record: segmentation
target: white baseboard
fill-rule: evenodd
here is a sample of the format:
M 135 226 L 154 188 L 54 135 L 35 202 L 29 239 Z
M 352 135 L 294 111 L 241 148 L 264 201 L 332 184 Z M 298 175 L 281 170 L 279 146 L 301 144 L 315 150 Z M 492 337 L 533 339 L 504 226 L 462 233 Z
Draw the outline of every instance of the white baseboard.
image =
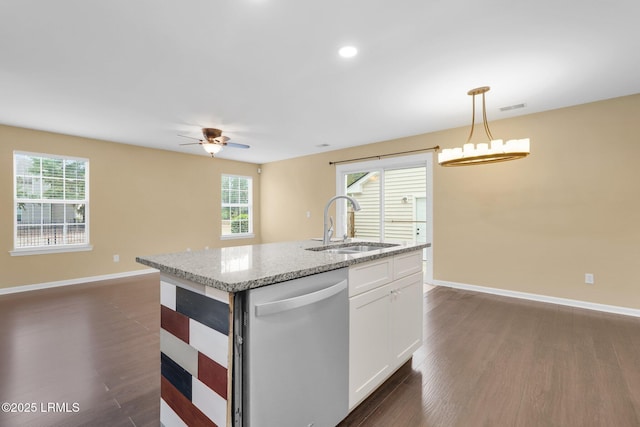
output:
M 437 280 L 433 280 L 431 284 L 448 287 L 485 293 L 528 300 L 580 308 L 610 313 L 619 314 L 636 317 L 640 317 L 640 309 L 636 309 L 618 306 L 609 305 L 576 300 L 542 295 L 515 291 L 501 289 L 460 283 Z
M 131 277 L 135 276 L 148 274 L 157 272 L 159 270 L 153 269 L 145 269 L 143 270 L 139 270 L 105 275 L 80 278 L 58 281 L 43 283 L 19 286 L 4 288 L 0 288 L 0 296 L 3 295 L 28 291 L 45 289 L 66 286 L 99 281 Z

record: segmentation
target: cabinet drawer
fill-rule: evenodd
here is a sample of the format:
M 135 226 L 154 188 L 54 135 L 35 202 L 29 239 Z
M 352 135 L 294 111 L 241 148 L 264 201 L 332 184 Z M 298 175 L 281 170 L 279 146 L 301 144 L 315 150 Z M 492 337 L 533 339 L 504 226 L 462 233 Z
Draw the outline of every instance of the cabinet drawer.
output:
M 417 251 L 410 252 L 394 256 L 394 265 L 393 278 L 394 280 L 403 277 L 419 272 L 422 272 L 422 249 Z
M 388 283 L 393 279 L 393 271 L 394 257 L 388 257 L 381 259 L 350 267 L 349 270 L 349 297 L 357 295 Z

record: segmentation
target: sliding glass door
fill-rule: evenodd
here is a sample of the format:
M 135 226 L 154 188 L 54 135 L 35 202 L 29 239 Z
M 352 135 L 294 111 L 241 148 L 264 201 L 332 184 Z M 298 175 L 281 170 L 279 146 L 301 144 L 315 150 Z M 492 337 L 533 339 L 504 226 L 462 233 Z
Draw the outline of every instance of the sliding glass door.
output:
M 346 221 L 347 225 L 347 233 L 348 237 L 379 239 L 381 236 L 383 223 L 382 218 L 384 206 L 381 203 L 381 192 L 383 170 L 368 170 L 351 173 L 347 173 L 344 177 L 344 185 L 342 189 L 342 194 L 346 194 L 356 199 L 359 203 L 361 207 L 360 211 L 354 212 L 350 204 L 349 205 Z
M 387 239 L 421 242 L 425 240 L 420 238 L 417 214 L 418 210 L 426 213 L 426 166 L 384 170 L 384 202 L 383 229 L 382 238 Z
M 374 161 L 346 164 L 337 167 L 337 194 L 345 194 L 355 198 L 361 206 L 361 211 L 354 212 L 349 203 L 337 203 L 337 211 L 336 236 L 345 236 L 360 239 L 381 239 L 393 241 L 431 242 L 432 230 L 432 192 L 431 177 L 432 153 L 420 155 L 399 157 Z M 424 250 L 425 261 L 430 259 L 430 250 Z

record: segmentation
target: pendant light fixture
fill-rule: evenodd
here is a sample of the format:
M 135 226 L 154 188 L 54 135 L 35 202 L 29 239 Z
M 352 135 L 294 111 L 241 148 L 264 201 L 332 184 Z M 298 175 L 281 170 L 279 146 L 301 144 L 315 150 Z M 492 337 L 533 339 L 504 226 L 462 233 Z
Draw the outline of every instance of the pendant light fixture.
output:
M 509 140 L 505 143 L 500 139 L 494 140 L 489 128 L 486 115 L 485 97 L 485 93 L 491 89 L 488 85 L 470 90 L 467 94 L 472 96 L 472 120 L 470 134 L 462 148 L 443 149 L 438 155 L 438 161 L 441 166 L 465 166 L 499 162 L 523 158 L 530 154 L 530 145 L 529 138 L 513 140 Z M 475 124 L 475 96 L 482 94 L 482 112 L 484 129 L 489 142 L 474 144 L 470 142 L 473 135 Z

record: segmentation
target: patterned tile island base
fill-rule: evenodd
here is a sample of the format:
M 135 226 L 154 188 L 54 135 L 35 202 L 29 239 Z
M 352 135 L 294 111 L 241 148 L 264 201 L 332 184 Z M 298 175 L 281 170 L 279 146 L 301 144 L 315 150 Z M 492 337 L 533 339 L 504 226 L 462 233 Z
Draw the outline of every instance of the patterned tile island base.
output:
M 233 332 L 233 294 L 185 281 L 163 274 L 161 278 L 161 325 L 160 338 L 161 360 L 161 401 L 160 422 L 165 427 L 182 426 L 222 426 L 231 425 L 231 387 L 232 359 L 231 355 Z

